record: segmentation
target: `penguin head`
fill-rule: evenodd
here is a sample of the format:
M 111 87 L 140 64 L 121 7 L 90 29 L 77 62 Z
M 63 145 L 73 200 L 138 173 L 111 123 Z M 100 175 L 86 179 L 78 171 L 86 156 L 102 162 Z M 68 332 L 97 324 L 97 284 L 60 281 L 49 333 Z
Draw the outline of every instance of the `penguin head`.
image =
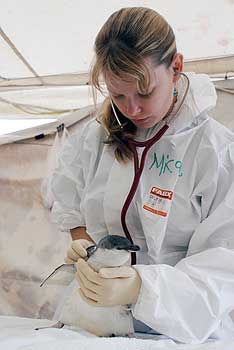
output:
M 128 262 L 131 252 L 135 252 L 140 250 L 140 247 L 131 243 L 128 239 L 122 236 L 114 235 L 107 235 L 99 241 L 100 242 L 96 245 L 91 246 L 86 249 L 88 258 L 92 257 L 91 258 L 92 261 L 97 260 L 107 267 L 114 267 L 121 266 Z
M 127 238 L 122 236 L 116 235 L 107 235 L 99 241 L 98 246 L 98 248 L 107 249 L 114 250 L 112 249 L 120 250 L 124 250 L 130 252 L 135 252 L 140 250 L 140 247 L 131 243 Z

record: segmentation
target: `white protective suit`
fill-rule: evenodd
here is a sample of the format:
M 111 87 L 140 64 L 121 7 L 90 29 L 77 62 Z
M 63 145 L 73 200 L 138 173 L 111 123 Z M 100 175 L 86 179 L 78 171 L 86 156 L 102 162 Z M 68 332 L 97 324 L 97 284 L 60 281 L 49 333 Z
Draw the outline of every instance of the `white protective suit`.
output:
M 207 110 L 215 105 L 216 95 L 214 87 L 206 75 L 189 74 L 190 88 L 184 103 L 174 121 L 161 139 L 151 147 L 147 155 L 144 168 L 138 188 L 127 213 L 126 222 L 135 244 L 140 246 L 141 250 L 137 255 L 136 268 L 142 278 L 142 287 L 136 304 L 132 306 L 133 316 L 156 331 L 180 342 L 191 343 L 203 342 L 210 337 L 225 338 L 234 338 L 234 330 L 232 322 L 228 315 L 234 308 L 234 134 L 207 115 Z M 73 135 L 61 154 L 60 163 L 53 176 L 52 187 L 55 198 L 51 218 L 62 226 L 63 231 L 80 226 L 85 226 L 89 235 L 97 241 L 108 233 L 124 235 L 121 225 L 120 214 L 134 177 L 133 161 L 123 164 L 115 160 L 113 148 L 103 143 L 107 134 L 95 120 L 88 123 L 81 133 Z M 138 130 L 136 139 L 145 140 L 153 136 L 160 127 L 161 123 L 153 128 Z M 182 90 L 183 82 L 178 85 L 179 97 Z M 139 158 L 143 149 L 138 149 Z

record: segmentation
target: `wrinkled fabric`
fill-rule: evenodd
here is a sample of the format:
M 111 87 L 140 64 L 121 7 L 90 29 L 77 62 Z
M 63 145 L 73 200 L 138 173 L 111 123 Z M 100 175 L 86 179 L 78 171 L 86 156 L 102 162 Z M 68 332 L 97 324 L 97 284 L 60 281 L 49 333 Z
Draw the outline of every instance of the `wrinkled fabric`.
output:
M 215 105 L 216 101 L 215 89 L 206 75 L 189 74 L 190 88 L 182 107 L 172 120 L 170 127 L 161 139 L 151 147 L 147 154 L 144 168 L 138 188 L 126 215 L 126 224 L 135 244 L 140 246 L 141 250 L 137 255 L 136 268 L 142 279 L 142 287 L 136 304 L 132 306 L 133 316 L 157 332 L 183 343 L 201 343 L 210 337 L 234 339 L 234 329 L 228 314 L 234 307 L 234 228 L 234 134 L 223 126 L 208 116 L 207 111 Z M 114 157 L 114 149 L 102 142 L 106 139 L 105 131 L 95 121 L 91 121 L 79 134 L 72 135 L 60 158 L 60 163 L 53 176 L 52 185 L 55 200 L 51 218 L 65 230 L 84 225 L 92 239 L 97 241 L 108 233 L 124 235 L 120 220 L 122 208 L 131 186 L 134 176 L 134 166 L 132 160 L 125 164 L 117 162 Z M 138 129 L 136 139 L 145 140 L 153 137 L 163 122 L 150 129 Z M 186 83 L 182 80 L 178 83 L 178 98 L 182 99 Z M 137 149 L 139 159 L 143 149 Z

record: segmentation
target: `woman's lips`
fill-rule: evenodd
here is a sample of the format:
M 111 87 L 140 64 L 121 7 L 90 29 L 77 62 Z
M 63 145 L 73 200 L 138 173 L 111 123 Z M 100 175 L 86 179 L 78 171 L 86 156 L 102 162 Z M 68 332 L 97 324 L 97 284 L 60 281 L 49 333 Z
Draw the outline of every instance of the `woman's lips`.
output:
M 149 117 L 149 116 L 146 117 L 134 119 L 131 120 L 135 122 L 147 120 Z
M 149 117 L 145 117 L 145 118 L 136 119 L 132 119 L 132 122 L 136 124 L 139 124 L 137 123 L 141 124 L 147 122 L 149 119 Z

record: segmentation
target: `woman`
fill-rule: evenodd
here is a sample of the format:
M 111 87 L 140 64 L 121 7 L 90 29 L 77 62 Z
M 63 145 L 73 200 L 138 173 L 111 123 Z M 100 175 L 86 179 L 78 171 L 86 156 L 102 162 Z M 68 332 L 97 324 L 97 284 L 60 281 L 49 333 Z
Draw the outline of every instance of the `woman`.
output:
M 53 179 L 53 191 L 55 196 L 52 217 L 64 230 L 70 230 L 74 242 L 68 251 L 67 262 L 78 261 L 77 279 L 80 285 L 80 293 L 84 300 L 94 306 L 106 306 L 122 304 L 132 304 L 132 313 L 135 319 L 135 330 L 163 334 L 180 342 L 191 343 L 203 342 L 210 337 L 223 338 L 234 338 L 233 326 L 228 314 L 234 307 L 234 251 L 234 184 L 234 135 L 224 127 L 207 115 L 207 110 L 215 105 L 216 99 L 215 89 L 206 75 L 183 74 L 183 56 L 177 52 L 174 34 L 166 20 L 153 10 L 146 8 L 133 7 L 120 10 L 111 15 L 98 34 L 95 43 L 96 60 L 91 71 L 91 80 L 93 87 L 103 91 L 103 79 L 108 93 L 96 119 L 87 124 L 80 135 L 73 135 L 61 155 L 60 162 Z M 86 247 L 109 233 L 125 235 L 142 249 L 136 257 L 132 255 L 132 267 L 103 269 L 97 274 L 85 263 Z

